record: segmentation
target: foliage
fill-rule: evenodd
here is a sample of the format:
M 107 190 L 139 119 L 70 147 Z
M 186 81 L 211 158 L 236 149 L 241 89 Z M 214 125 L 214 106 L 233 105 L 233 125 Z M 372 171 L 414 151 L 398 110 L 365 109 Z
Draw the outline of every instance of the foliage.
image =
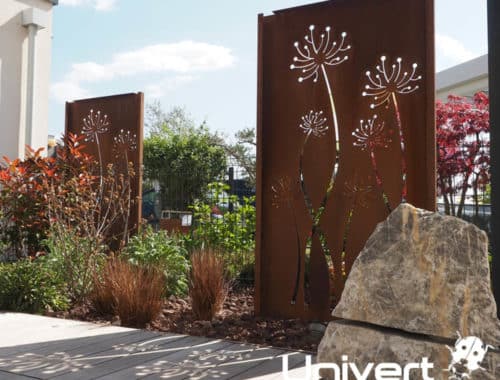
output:
M 54 221 L 51 227 L 48 238 L 46 240 L 46 245 L 50 252 L 47 257 L 47 261 L 52 270 L 59 275 L 65 285 L 67 293 L 71 300 L 78 303 L 84 300 L 92 290 L 94 275 L 99 273 L 105 260 L 105 248 L 102 244 L 102 239 L 96 240 L 89 236 L 79 233 L 76 228 L 67 225 L 59 221 Z
M 41 249 L 49 251 L 40 270 L 41 276 L 49 270 L 57 280 L 59 285 L 63 283 L 65 291 L 72 302 L 82 302 L 92 290 L 93 277 L 98 274 L 110 245 L 123 246 L 128 237 L 128 220 L 131 202 L 130 180 L 134 173 L 129 164 L 125 173 L 116 172 L 114 167 L 100 168 L 92 157 L 84 153 L 83 137 L 69 134 L 64 140 L 64 147 L 57 150 L 56 157 L 43 158 L 40 151 L 32 151 L 26 160 L 5 160 L 7 167 L 0 171 L 0 209 L 1 239 L 16 253 L 17 259 L 27 255 L 33 256 Z M 33 293 L 34 301 L 26 301 L 31 307 L 38 308 L 37 297 L 57 297 L 51 282 L 40 283 L 42 288 L 36 290 L 33 281 L 41 281 L 35 275 L 32 281 L 28 275 L 36 270 L 23 261 L 11 268 L 19 268 L 21 275 L 15 278 L 23 283 L 18 288 L 28 290 Z M 118 225 L 125 226 L 121 230 Z
M 114 240 L 126 241 L 128 230 L 118 231 L 113 229 L 114 222 L 127 220 L 130 208 L 130 179 L 134 173 L 130 166 L 126 174 L 118 174 L 111 165 L 104 171 L 97 169 L 95 160 L 83 152 L 82 136 L 70 135 L 64 138 L 65 147 L 57 150 L 56 157 L 42 157 L 41 150 L 31 152 L 27 159 L 11 161 L 7 158 L 3 158 L 8 166 L 0 171 L 0 236 L 3 242 L 10 245 L 18 258 L 28 255 L 34 256 L 36 252 L 44 249 L 43 242 L 53 221 L 57 220 L 65 226 L 71 227 L 79 234 L 95 239 L 99 245 L 104 241 L 107 245 Z M 98 172 L 104 172 L 102 179 L 94 174 Z
M 481 201 L 482 204 L 491 204 L 491 184 L 487 184 L 483 193 Z
M 65 148 L 58 152 L 58 164 L 57 169 L 52 176 L 46 175 L 45 181 L 47 212 L 51 225 L 46 242 L 47 247 L 50 251 L 49 260 L 62 275 L 67 286 L 69 295 L 74 302 L 82 302 L 92 289 L 93 274 L 100 269 L 105 254 L 111 244 L 123 245 L 127 238 L 128 227 L 118 231 L 115 226 L 119 222 L 126 220 L 130 211 L 130 182 L 133 172 L 130 166 L 128 174 L 116 173 L 110 164 L 101 176 L 96 176 L 95 161 L 89 156 L 82 152 L 83 146 L 78 142 L 82 139 L 73 135 L 66 139 Z
M 209 186 L 209 199 L 204 201 L 196 201 L 191 208 L 193 212 L 194 227 L 187 242 L 191 249 L 206 247 L 211 247 L 224 253 L 224 258 L 228 274 L 234 278 L 253 260 L 253 254 L 255 246 L 255 226 L 256 220 L 254 198 L 245 198 L 242 204 L 238 203 L 237 196 L 227 196 L 228 186 L 222 183 L 213 183 Z M 229 210 L 229 204 L 233 204 L 233 211 Z
M 256 141 L 255 130 L 251 128 L 246 128 L 235 133 L 236 143 L 229 143 L 220 138 L 220 146 L 225 150 L 227 155 L 235 160 L 238 166 L 244 169 L 248 177 L 247 179 L 250 186 L 254 187 L 256 184 Z
M 44 195 L 46 190 L 43 183 L 43 178 L 49 165 L 48 160 L 42 157 L 42 149 L 36 151 L 30 150 L 28 157 L 24 160 L 11 160 L 4 156 L 5 167 L 0 170 L 0 238 L 5 245 L 10 247 L 18 258 L 28 255 L 33 255 L 42 248 L 40 242 L 45 236 L 49 225 L 46 211 Z
M 195 123 L 185 109 L 185 108 L 176 106 L 172 107 L 167 113 L 164 112 L 159 101 L 156 101 L 146 106 L 146 117 L 145 126 L 150 135 L 162 135 L 170 133 L 181 134 L 187 131 L 194 131 L 196 127 Z
M 44 257 L 35 260 L 29 259 L 22 259 L 16 262 L 0 264 L 0 309 L 24 312 L 42 313 L 47 310 L 66 310 L 69 306 L 69 301 L 65 295 L 64 287 L 60 279 L 50 266 L 46 265 Z
M 456 96 L 450 96 L 447 103 L 438 102 L 436 107 L 437 123 L 438 190 L 445 202 L 445 213 L 462 217 L 467 191 L 472 188 L 474 202 L 477 216 L 480 199 L 480 192 L 484 191 L 490 180 L 489 166 L 490 162 L 489 121 L 489 98 L 483 93 L 477 93 L 472 100 Z
M 143 327 L 152 321 L 160 313 L 162 305 L 162 297 L 164 285 L 164 279 L 162 273 L 155 268 L 150 266 L 138 266 L 123 260 L 113 258 L 109 260 L 103 272 L 103 277 L 107 279 L 100 288 L 95 288 L 103 292 L 101 296 L 95 296 L 92 300 L 100 299 L 101 301 L 111 296 L 112 300 L 112 310 L 119 316 L 122 325 L 132 327 Z
M 0 238 L 0 263 L 9 261 L 9 253 L 8 255 L 9 245 L 5 242 L 3 242 Z M 1 214 L 0 216 L 0 224 L 1 222 Z
M 109 316 L 114 315 L 116 308 L 113 290 L 113 280 L 110 273 L 113 269 L 110 264 L 110 260 L 114 260 L 114 256 L 111 256 L 100 271 L 93 273 L 93 284 L 91 292 L 89 294 L 88 299 L 93 310 L 97 314 L 103 316 Z
M 47 193 L 46 198 L 49 216 L 52 222 L 57 221 L 68 228 L 72 228 L 77 235 L 96 240 L 96 246 L 105 245 L 109 246 L 118 241 L 120 246 L 124 245 L 128 238 L 128 226 L 127 221 L 130 213 L 131 197 L 131 179 L 135 174 L 130 162 L 126 168 L 125 173 L 116 170 L 111 164 L 104 168 L 96 168 L 97 164 L 93 158 L 83 153 L 84 147 L 81 143 L 82 137 L 71 135 L 65 140 L 65 148 L 58 151 L 58 160 L 57 182 L 51 177 L 47 178 Z M 116 226 L 120 221 L 123 226 L 123 230 L 117 230 Z
M 189 263 L 187 259 L 187 251 L 183 248 L 181 240 L 175 235 L 171 236 L 165 231 L 154 232 L 151 227 L 147 227 L 137 235 L 131 238 L 126 248 L 122 253 L 123 257 L 131 263 L 137 265 L 148 265 L 156 267 L 163 272 L 165 279 L 165 293 L 168 295 L 182 295 L 187 294 L 188 286 L 188 279 Z
M 228 291 L 228 286 L 225 280 L 224 267 L 224 261 L 220 255 L 215 251 L 208 249 L 196 251 L 191 255 L 191 264 L 192 268 L 191 273 L 190 290 L 189 294 L 191 299 L 193 313 L 198 320 L 212 320 L 217 313 L 221 310 Z
M 178 108 L 173 110 L 170 116 L 157 116 L 161 119 L 149 123 L 155 127 L 150 127 L 151 134 L 144 140 L 144 157 L 145 177 L 147 181 L 158 181 L 161 189 L 163 208 L 178 210 L 185 210 L 193 201 L 204 193 L 209 183 L 222 177 L 226 167 L 226 156 L 224 150 L 215 144 L 215 137 L 208 130 L 204 124 L 196 128 L 183 110 Z

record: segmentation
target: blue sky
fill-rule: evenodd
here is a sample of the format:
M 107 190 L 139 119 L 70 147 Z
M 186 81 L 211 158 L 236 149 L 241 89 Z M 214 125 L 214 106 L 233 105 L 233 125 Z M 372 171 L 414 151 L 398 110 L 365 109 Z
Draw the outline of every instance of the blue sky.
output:
M 82 98 L 140 91 L 145 92 L 146 103 L 158 100 L 166 111 L 174 105 L 184 106 L 197 122 L 206 120 L 211 128 L 230 136 L 242 128 L 255 126 L 256 100 L 257 13 L 269 14 L 273 10 L 316 2 L 304 0 L 215 0 L 211 1 L 195 0 L 60 0 L 60 5 L 54 8 L 49 132 L 58 136 L 64 129 L 64 101 Z M 486 0 L 436 0 L 436 54 L 438 71 L 486 53 L 487 47 Z

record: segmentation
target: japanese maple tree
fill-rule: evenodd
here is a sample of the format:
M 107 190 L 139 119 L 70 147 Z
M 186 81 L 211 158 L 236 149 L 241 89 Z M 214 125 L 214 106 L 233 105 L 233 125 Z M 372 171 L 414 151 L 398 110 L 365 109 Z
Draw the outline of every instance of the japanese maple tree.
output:
M 490 144 L 489 133 L 490 129 L 489 116 L 489 99 L 485 93 L 479 92 L 471 98 L 450 95 L 447 102 L 437 101 L 436 108 L 437 168 L 437 176 L 438 194 L 443 197 L 446 214 L 454 215 L 459 217 L 463 215 L 464 205 L 469 192 L 472 191 L 472 198 L 475 205 L 477 216 L 480 199 L 479 195 L 485 190 L 490 181 Z

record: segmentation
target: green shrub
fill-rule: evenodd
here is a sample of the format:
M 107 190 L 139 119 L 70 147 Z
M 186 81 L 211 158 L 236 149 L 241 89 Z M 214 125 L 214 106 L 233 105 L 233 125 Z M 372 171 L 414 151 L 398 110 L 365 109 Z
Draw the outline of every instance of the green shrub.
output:
M 213 248 L 222 254 L 226 266 L 226 270 L 230 277 L 234 279 L 250 265 L 254 262 L 256 216 L 253 197 L 244 199 L 241 204 L 236 196 L 227 196 L 228 186 L 222 183 L 213 183 L 209 185 L 211 201 L 198 201 L 192 206 L 194 226 L 190 236 L 186 238 L 186 245 L 191 251 L 204 248 Z M 233 204 L 233 210 L 229 211 L 227 205 Z M 219 215 L 214 215 L 214 208 L 218 209 Z
M 146 266 L 153 266 L 163 272 L 166 278 L 165 291 L 166 295 L 183 295 L 187 294 L 188 288 L 188 280 L 189 262 L 187 259 L 187 252 L 183 247 L 180 239 L 174 235 L 170 236 L 166 231 L 154 232 L 150 226 L 138 234 L 130 239 L 128 244 L 122 254 L 131 264 Z
M 79 303 L 85 300 L 92 290 L 95 276 L 99 274 L 105 262 L 106 257 L 105 252 L 106 248 L 99 240 L 76 233 L 75 229 L 58 221 L 54 221 L 51 227 L 45 243 L 49 251 L 46 260 L 47 264 L 60 278 L 65 285 L 69 296 L 73 302 Z
M 69 301 L 64 292 L 64 287 L 60 279 L 50 268 L 47 264 L 45 258 L 40 258 L 33 261 L 30 259 L 26 259 L 11 263 L 0 264 L 0 309 L 24 312 L 40 313 L 49 309 L 56 310 L 66 310 L 69 306 Z

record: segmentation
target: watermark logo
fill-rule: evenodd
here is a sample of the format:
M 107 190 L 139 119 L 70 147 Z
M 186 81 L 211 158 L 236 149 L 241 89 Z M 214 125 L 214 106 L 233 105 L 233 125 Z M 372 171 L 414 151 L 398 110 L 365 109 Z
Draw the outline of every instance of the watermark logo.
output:
M 339 365 L 335 363 L 320 363 L 313 365 L 311 363 L 311 356 L 307 355 L 305 361 L 305 377 L 299 378 L 289 376 L 288 355 L 284 355 L 282 359 L 283 369 L 283 379 L 288 380 L 321 380 L 320 371 L 324 369 L 333 371 L 333 380 L 344 380 L 348 379 L 363 380 L 370 378 L 377 380 L 410 380 L 410 374 L 414 379 L 416 375 L 423 380 L 433 380 L 428 371 L 434 368 L 434 364 L 429 362 L 428 358 L 424 357 L 420 363 L 409 363 L 403 366 L 397 363 L 368 363 L 365 368 L 360 368 L 353 362 L 349 362 L 348 356 L 342 355 L 342 363 Z
M 480 366 L 489 348 L 494 348 L 493 346 L 484 344 L 481 339 L 474 336 L 462 337 L 458 331 L 458 338 L 453 348 L 448 346 L 446 347 L 451 351 L 452 359 L 450 365 L 445 371 L 450 372 L 449 380 L 462 380 L 470 377 L 473 371 L 479 370 L 486 371 L 486 369 Z
M 320 363 L 312 365 L 311 355 L 306 355 L 305 360 L 305 368 L 301 369 L 301 374 L 305 373 L 305 377 L 292 377 L 289 372 L 288 359 L 289 354 L 282 357 L 283 373 L 283 380 L 317 380 L 321 379 L 320 370 L 329 370 L 333 375 L 333 380 L 344 380 L 348 379 L 361 380 L 373 379 L 378 380 L 410 380 L 410 378 L 418 378 L 424 380 L 435 380 L 431 377 L 430 372 L 434 367 L 433 363 L 429 361 L 428 357 L 423 357 L 420 363 L 409 363 L 403 366 L 397 363 L 382 362 L 377 364 L 370 362 L 363 368 L 358 367 L 356 363 L 349 361 L 347 354 L 341 357 L 342 363 L 338 364 L 334 363 Z M 446 346 L 451 353 L 451 361 L 449 366 L 442 371 L 449 372 L 448 380 L 462 380 L 469 379 L 472 373 L 477 370 L 486 371 L 481 365 L 489 349 L 494 347 L 490 345 L 486 345 L 480 338 L 473 336 L 462 337 L 457 331 L 458 337 L 453 347 Z

